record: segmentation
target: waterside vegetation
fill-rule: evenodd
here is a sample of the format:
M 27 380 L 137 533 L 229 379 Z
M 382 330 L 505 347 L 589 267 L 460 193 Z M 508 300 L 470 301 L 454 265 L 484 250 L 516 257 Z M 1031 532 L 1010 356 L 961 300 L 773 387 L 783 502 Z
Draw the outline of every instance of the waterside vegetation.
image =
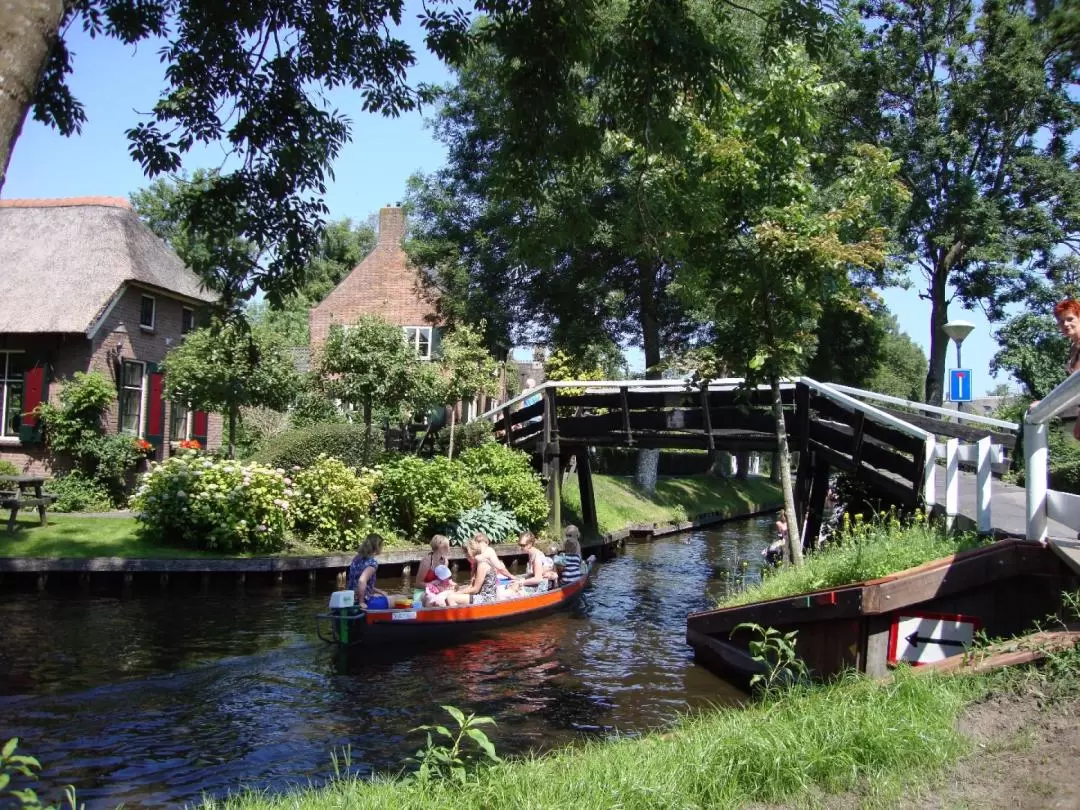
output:
M 857 514 L 854 520 L 845 520 L 836 538 L 814 554 L 808 555 L 802 568 L 788 566 L 768 575 L 758 584 L 733 593 L 718 604 L 719 608 L 781 598 L 881 577 L 986 544 L 991 541 L 973 534 L 948 533 L 938 522 L 925 520 L 921 515 L 904 523 L 892 514 L 883 520 L 866 523 Z

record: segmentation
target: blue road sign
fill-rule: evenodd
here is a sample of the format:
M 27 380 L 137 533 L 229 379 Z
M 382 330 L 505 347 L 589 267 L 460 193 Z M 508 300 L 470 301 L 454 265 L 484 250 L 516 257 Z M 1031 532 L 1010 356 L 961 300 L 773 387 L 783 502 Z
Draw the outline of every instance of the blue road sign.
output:
M 953 402 L 970 402 L 972 399 L 972 373 L 970 369 L 949 369 L 949 400 Z

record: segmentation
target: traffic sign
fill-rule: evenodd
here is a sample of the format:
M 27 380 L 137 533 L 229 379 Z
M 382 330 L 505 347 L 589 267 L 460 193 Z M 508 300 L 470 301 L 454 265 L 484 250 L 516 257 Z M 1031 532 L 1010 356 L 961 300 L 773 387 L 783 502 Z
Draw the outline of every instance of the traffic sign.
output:
M 970 402 L 972 399 L 972 378 L 970 369 L 949 369 L 949 400 L 953 402 Z
M 941 660 L 964 652 L 970 646 L 976 630 L 982 625 L 977 617 L 958 614 L 931 613 L 894 614 L 890 631 L 887 661 L 891 666 L 904 661 L 917 666 Z

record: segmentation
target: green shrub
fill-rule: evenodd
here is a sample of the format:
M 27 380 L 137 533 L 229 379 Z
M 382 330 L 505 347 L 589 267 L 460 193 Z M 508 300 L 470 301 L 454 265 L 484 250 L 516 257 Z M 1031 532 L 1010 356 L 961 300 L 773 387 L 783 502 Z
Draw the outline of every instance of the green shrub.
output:
M 482 493 L 470 479 L 461 463 L 444 457 L 436 457 L 428 461 L 411 456 L 405 456 L 383 465 L 377 484 L 376 516 L 380 522 L 397 530 L 410 539 L 422 539 L 451 525 L 461 513 L 481 505 Z
M 143 478 L 131 503 L 145 534 L 160 543 L 240 553 L 273 551 L 281 548 L 291 521 L 288 499 L 290 494 L 284 470 L 207 457 L 191 452 L 183 452 L 153 467 Z
M 456 425 L 454 433 L 454 439 L 455 455 L 469 448 L 474 448 L 494 441 L 494 430 L 493 423 L 485 419 L 471 421 L 463 425 Z M 447 425 L 435 433 L 434 442 L 429 445 L 434 455 L 446 455 L 449 449 L 450 429 Z
M 0 459 L 0 475 L 18 475 L 20 470 L 10 461 Z
M 493 441 L 477 447 L 468 449 L 460 455 L 460 460 L 470 477 L 489 500 L 511 512 L 522 527 L 534 530 L 542 527 L 548 516 L 548 504 L 540 478 L 533 470 L 529 456 L 523 452 L 511 449 Z
M 99 481 L 80 470 L 73 470 L 67 474 L 53 478 L 46 487 L 47 491 L 59 497 L 50 508 L 57 512 L 99 512 L 108 511 L 115 506 L 109 489 Z
M 462 545 L 477 532 L 482 532 L 494 543 L 514 541 L 522 529 L 513 513 L 491 502 L 485 502 L 479 507 L 465 511 L 457 519 L 451 538 L 456 545 Z
M 295 471 L 293 481 L 293 518 L 295 530 L 312 544 L 330 550 L 345 550 L 355 548 L 372 529 L 371 508 L 374 501 L 373 478 L 360 476 L 340 460 L 321 456 L 308 468 Z
M 382 432 L 376 428 L 371 429 L 370 437 L 363 425 L 347 423 L 325 423 L 287 431 L 269 440 L 261 450 L 254 455 L 255 461 L 277 468 L 291 469 L 296 466 L 303 468 L 309 467 L 322 455 L 339 459 L 348 466 L 354 468 L 372 466 L 380 461 L 385 451 L 385 441 Z

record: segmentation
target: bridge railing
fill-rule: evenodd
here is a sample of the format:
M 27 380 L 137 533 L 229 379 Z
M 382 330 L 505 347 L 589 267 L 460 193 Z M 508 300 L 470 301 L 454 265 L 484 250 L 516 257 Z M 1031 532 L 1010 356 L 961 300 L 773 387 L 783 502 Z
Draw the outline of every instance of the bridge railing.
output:
M 1080 374 L 1073 374 L 1051 391 L 1048 395 L 1029 410 L 1024 419 L 1024 438 L 1026 493 L 1026 535 L 1028 539 L 1045 542 L 1048 535 L 1048 520 L 1052 519 L 1065 525 L 1073 531 L 1080 529 L 1080 495 L 1051 490 L 1048 486 L 1048 424 L 1055 417 L 1080 404 Z

